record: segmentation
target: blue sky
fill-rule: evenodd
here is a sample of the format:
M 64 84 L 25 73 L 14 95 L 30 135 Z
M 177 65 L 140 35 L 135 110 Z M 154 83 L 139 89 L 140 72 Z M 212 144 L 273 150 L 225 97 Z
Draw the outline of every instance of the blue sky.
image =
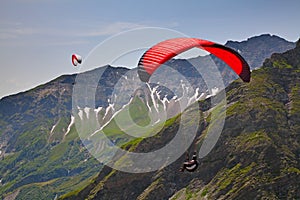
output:
M 0 97 L 26 90 L 51 80 L 63 74 L 69 74 L 76 73 L 79 69 L 72 66 L 70 60 L 70 55 L 76 52 L 84 57 L 97 45 L 106 39 L 123 31 L 144 27 L 158 27 L 170 29 L 181 32 L 189 36 L 205 39 L 224 44 L 228 40 L 242 41 L 252 36 L 268 33 L 280 36 L 290 41 L 296 41 L 300 36 L 300 0 L 283 0 L 264 1 L 254 0 L 250 1 L 228 0 L 150 0 L 146 1 L 130 0 L 117 1 L 111 0 L 26 0 L 3 0 L 0 4 L 0 46 L 1 72 Z

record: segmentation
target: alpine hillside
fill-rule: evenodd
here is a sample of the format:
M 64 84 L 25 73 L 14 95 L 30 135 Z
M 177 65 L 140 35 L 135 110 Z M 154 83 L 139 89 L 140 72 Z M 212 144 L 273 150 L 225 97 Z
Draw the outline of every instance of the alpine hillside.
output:
M 172 164 L 160 170 L 148 173 L 132 174 L 114 170 L 105 166 L 97 178 L 83 189 L 64 195 L 60 199 L 196 199 L 300 199 L 300 132 L 300 41 L 299 39 L 296 48 L 280 54 L 276 53 L 269 58 L 265 60 L 262 67 L 252 72 L 252 80 L 248 85 L 237 79 L 226 88 L 227 105 L 225 111 L 226 118 L 225 125 L 217 144 L 207 156 L 199 160 L 200 165 L 196 172 L 191 173 L 178 171 L 184 159 L 184 155 Z M 171 139 L 178 128 L 180 117 L 177 116 L 168 121 L 162 131 L 155 138 L 149 138 L 139 141 L 132 146 L 131 150 L 138 152 L 152 149 Z M 195 142 L 200 145 L 205 138 L 210 120 L 209 112 L 217 107 L 211 108 L 207 99 L 198 102 L 201 109 L 196 111 L 201 113 L 200 125 L 197 138 Z M 187 110 L 192 120 L 195 111 L 191 105 Z
M 223 167 L 226 150 L 220 150 L 222 142 L 216 146 L 215 150 L 201 162 L 198 175 L 177 174 L 177 169 L 182 159 L 159 172 L 143 174 L 134 177 L 136 185 L 121 185 L 133 179 L 133 175 L 113 171 L 99 163 L 86 149 L 78 135 L 75 125 L 75 120 L 97 119 L 100 125 L 109 130 L 113 128 L 113 111 L 117 110 L 116 105 L 111 104 L 112 95 L 115 86 L 120 79 L 127 77 L 128 68 L 105 66 L 84 73 L 88 80 L 103 73 L 96 89 L 95 102 L 95 108 L 88 108 L 85 103 L 90 101 L 89 97 L 78 103 L 77 114 L 72 113 L 72 97 L 74 89 L 77 85 L 76 79 L 77 75 L 64 75 L 30 90 L 2 98 L 0 102 L 0 195 L 1 199 L 53 199 L 66 194 L 75 198 L 97 196 L 103 198 L 113 197 L 120 198 L 120 193 L 114 189 L 110 190 L 113 194 L 102 188 L 115 188 L 108 182 L 118 180 L 120 186 L 124 187 L 124 197 L 129 198 L 129 194 L 141 198 L 148 198 L 161 192 L 165 198 L 177 194 L 182 196 L 181 189 L 192 187 L 192 179 L 209 187 L 212 180 Z M 264 126 L 268 124 L 267 114 L 286 114 L 287 123 L 281 126 L 276 125 L 288 132 L 284 141 L 284 150 L 280 159 L 286 155 L 289 159 L 294 160 L 294 165 L 290 165 L 290 160 L 285 161 L 289 167 L 284 168 L 289 172 L 298 173 L 299 165 L 296 155 L 293 149 L 296 144 L 288 143 L 291 133 L 295 138 L 299 122 L 297 96 L 298 92 L 296 79 L 291 76 L 288 83 L 286 74 L 296 74 L 297 66 L 296 61 L 292 62 L 297 56 L 297 49 L 283 54 L 276 54 L 266 61 L 262 69 L 253 72 L 253 81 L 246 86 L 237 81 L 233 82 L 228 88 L 228 104 L 226 124 L 221 137 L 236 134 L 236 148 L 236 157 L 234 152 L 231 157 L 233 164 L 228 166 L 238 165 L 237 170 L 244 169 L 244 163 L 238 158 L 244 156 L 238 147 L 239 140 L 238 136 L 243 133 L 249 138 L 256 137 L 256 132 L 261 139 L 268 137 L 271 145 L 274 138 L 281 141 L 282 131 L 272 138 L 270 130 L 263 128 L 258 129 L 254 122 L 250 123 L 250 117 L 255 118 L 255 122 Z M 242 42 L 228 42 L 227 45 L 237 49 L 255 68 L 260 66 L 259 63 L 273 53 L 282 53 L 296 45 L 276 36 L 266 35 L 254 37 Z M 153 105 L 158 104 L 168 109 L 170 119 L 161 135 L 166 136 L 165 143 L 173 135 L 168 133 L 176 131 L 178 110 L 173 96 L 166 88 L 159 88 L 154 84 L 148 89 L 137 90 L 130 100 L 138 104 L 139 108 L 146 109 L 145 104 Z M 174 59 L 169 62 L 170 66 L 185 76 L 197 92 L 187 97 L 186 106 L 194 107 L 191 100 L 199 100 L 206 107 L 202 111 L 204 116 L 209 116 L 209 109 L 206 101 L 201 100 L 207 95 L 211 95 L 213 91 L 208 91 L 201 77 L 195 76 L 194 70 L 187 70 L 194 61 L 207 59 L 207 57 L 199 57 L 191 60 Z M 139 149 L 142 144 L 146 150 L 150 146 L 156 147 L 156 140 L 148 144 L 146 140 L 126 143 L 126 138 L 113 135 L 115 141 L 125 148 Z M 237 78 L 224 64 L 215 58 L 213 58 L 225 81 L 225 86 Z M 200 122 L 199 135 L 199 145 L 209 119 Z M 264 91 L 268 94 L 272 101 L 278 101 L 273 112 L 273 104 L 257 97 L 264 98 Z M 268 112 L 263 113 L 252 106 L 264 105 Z M 208 190 L 207 194 L 213 197 L 221 194 L 213 190 Z M 148 119 L 146 115 L 143 119 L 134 119 L 141 124 L 146 123 Z M 237 122 L 239 118 L 244 118 L 235 127 L 230 120 Z M 251 116 L 241 114 L 236 111 L 251 113 Z M 122 87 L 124 95 L 129 87 Z M 161 77 L 166 77 L 170 74 L 164 74 L 162 69 Z M 280 124 L 285 123 L 284 118 L 280 119 Z M 252 104 L 246 98 L 254 99 Z M 91 125 L 90 129 L 100 129 Z M 262 148 L 270 143 L 262 143 Z M 210 169 L 203 174 L 201 170 Z M 175 79 L 171 84 L 178 84 Z M 217 157 L 217 150 L 222 152 Z M 259 59 L 258 65 L 253 64 Z M 125 105 L 130 102 L 121 102 Z M 282 57 L 286 60 L 279 61 Z M 258 161 L 253 168 L 258 166 Z M 221 138 L 220 141 L 227 141 Z M 141 177 L 145 178 L 142 182 Z

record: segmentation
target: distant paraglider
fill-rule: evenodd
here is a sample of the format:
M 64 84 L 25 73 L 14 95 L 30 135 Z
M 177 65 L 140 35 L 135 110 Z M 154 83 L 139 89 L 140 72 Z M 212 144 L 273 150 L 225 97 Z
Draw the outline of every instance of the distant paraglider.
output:
M 76 54 L 72 54 L 72 63 L 74 66 L 78 66 L 77 65 L 82 63 L 82 57 L 80 55 Z
M 205 40 L 194 38 L 175 38 L 173 39 L 165 40 L 153 46 L 146 51 L 140 59 L 138 65 L 138 73 L 140 80 L 144 82 L 148 82 L 151 76 L 157 68 L 172 58 L 179 54 L 195 47 L 200 48 L 214 55 L 225 62 L 244 82 L 250 82 L 250 78 L 251 74 L 249 66 L 242 56 L 237 52 L 232 49 L 220 44 Z

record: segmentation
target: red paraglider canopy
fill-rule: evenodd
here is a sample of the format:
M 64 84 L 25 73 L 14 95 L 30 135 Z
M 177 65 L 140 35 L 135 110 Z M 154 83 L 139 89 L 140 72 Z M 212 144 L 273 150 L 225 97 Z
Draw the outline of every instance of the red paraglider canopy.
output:
M 76 66 L 79 64 L 81 64 L 82 60 L 81 56 L 76 54 L 72 54 L 71 60 L 73 65 Z
M 190 49 L 195 47 L 203 49 L 214 55 L 225 62 L 229 66 L 232 68 L 235 73 L 239 75 L 241 79 L 245 82 L 250 82 L 250 76 L 251 74 L 249 65 L 247 63 L 240 54 L 233 50 L 223 45 L 218 44 L 210 41 L 194 38 L 175 38 L 173 39 L 166 40 L 155 45 L 146 51 L 143 55 L 139 61 L 138 66 L 138 72 L 140 79 L 144 82 L 148 82 L 151 76 L 157 68 L 170 59 L 179 54 Z

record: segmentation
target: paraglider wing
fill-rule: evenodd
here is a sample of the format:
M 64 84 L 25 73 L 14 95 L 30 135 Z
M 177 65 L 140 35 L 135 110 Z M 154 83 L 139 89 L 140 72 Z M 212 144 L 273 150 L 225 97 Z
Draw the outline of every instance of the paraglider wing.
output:
M 75 67 L 76 66 L 79 64 L 81 64 L 82 60 L 81 56 L 76 54 L 72 54 L 72 59 L 71 57 L 72 63 Z
M 250 74 L 251 74 L 249 65 L 247 63 L 239 53 L 223 45 L 218 44 L 210 41 L 193 38 L 175 38 L 160 42 L 149 49 L 145 52 L 139 61 L 138 66 L 138 70 L 139 78 L 144 82 L 148 82 L 151 76 L 157 68 L 170 59 L 179 54 L 190 49 L 195 47 L 203 49 L 214 55 L 225 62 L 229 66 L 230 66 L 235 73 L 239 75 L 241 79 L 245 82 L 250 82 Z
M 202 48 L 211 53 L 222 60 L 229 66 L 233 69 L 234 72 L 245 82 L 250 82 L 251 72 L 250 73 L 250 68 L 248 64 L 240 54 L 232 49 L 223 45 L 218 44 L 214 43 L 213 45 L 209 46 L 202 46 Z

